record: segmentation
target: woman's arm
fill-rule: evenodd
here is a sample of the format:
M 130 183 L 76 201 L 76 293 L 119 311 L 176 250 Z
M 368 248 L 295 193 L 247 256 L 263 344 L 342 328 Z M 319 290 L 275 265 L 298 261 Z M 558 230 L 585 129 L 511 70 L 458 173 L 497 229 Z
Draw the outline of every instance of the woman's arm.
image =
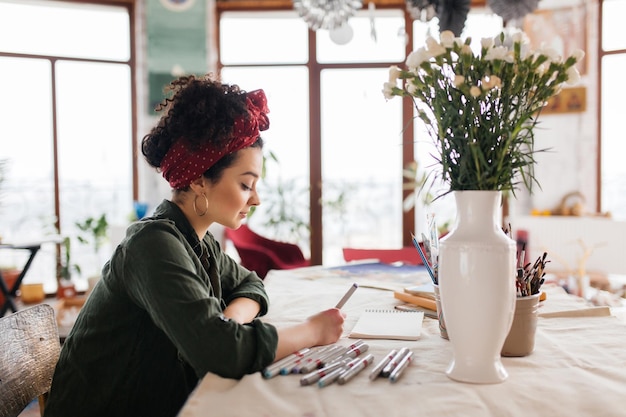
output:
M 278 335 L 278 342 L 275 359 L 278 360 L 290 354 L 306 347 L 319 346 L 334 343 L 339 339 L 343 332 L 343 325 L 346 315 L 336 308 L 332 308 L 327 310 L 320 312 L 308 318 L 304 322 L 291 326 L 277 329 Z
M 223 311 L 224 316 L 242 324 L 250 323 L 258 314 L 261 308 L 259 303 L 251 298 L 241 298 L 233 299 Z
M 308 318 L 304 322 L 291 326 L 277 329 L 278 335 L 278 342 L 275 360 L 280 359 L 294 352 L 306 347 L 325 345 L 336 342 L 343 332 L 343 325 L 345 316 L 339 309 L 333 308 L 316 314 Z M 260 307 L 256 301 L 248 298 L 237 298 L 230 303 L 224 311 L 225 316 L 241 324 L 249 323 L 255 318 L 259 311 Z

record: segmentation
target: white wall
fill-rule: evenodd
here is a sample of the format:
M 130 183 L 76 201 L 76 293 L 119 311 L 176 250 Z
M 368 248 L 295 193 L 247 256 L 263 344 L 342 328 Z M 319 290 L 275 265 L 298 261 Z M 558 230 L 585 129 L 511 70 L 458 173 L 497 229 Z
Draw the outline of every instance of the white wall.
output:
M 598 149 L 597 144 L 597 131 L 598 127 L 597 112 L 598 71 L 596 63 L 598 59 L 598 6 L 597 1 L 586 1 L 587 19 L 587 44 L 585 50 L 587 62 L 587 73 L 583 75 L 580 85 L 587 88 L 586 112 L 582 113 L 556 114 L 545 114 L 540 116 L 538 129 L 536 129 L 536 149 L 550 148 L 549 152 L 538 154 L 535 174 L 542 188 L 536 187 L 531 196 L 526 192 L 519 193 L 516 201 L 512 203 L 512 216 L 529 214 L 532 209 L 545 210 L 554 209 L 565 195 L 574 191 L 582 192 L 586 200 L 586 207 L 589 212 L 596 212 L 597 175 L 596 166 Z M 547 8 L 581 4 L 580 0 L 557 1 L 553 0 L 541 2 L 540 7 Z

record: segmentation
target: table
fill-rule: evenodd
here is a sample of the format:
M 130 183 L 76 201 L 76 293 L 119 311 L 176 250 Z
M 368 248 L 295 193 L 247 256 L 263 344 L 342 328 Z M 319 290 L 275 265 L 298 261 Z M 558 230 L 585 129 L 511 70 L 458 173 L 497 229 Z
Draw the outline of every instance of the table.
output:
M 534 353 L 526 357 L 501 359 L 510 376 L 504 383 L 489 385 L 479 385 L 456 382 L 444 375 L 452 353 L 450 342 L 440 338 L 437 321 L 425 317 L 420 340 L 413 342 L 385 340 L 367 340 L 376 362 L 393 348 L 409 347 L 414 353 L 413 361 L 398 382 L 392 384 L 386 379 L 369 380 L 365 371 L 343 386 L 335 384 L 322 388 L 315 386 L 300 386 L 298 375 L 279 376 L 266 380 L 258 373 L 246 376 L 239 381 L 221 378 L 213 374 L 206 374 L 180 412 L 179 417 L 195 417 L 213 415 L 222 417 L 271 416 L 343 417 L 474 416 L 626 416 L 626 324 L 610 314 L 609 308 L 589 307 L 584 300 L 570 296 L 556 286 L 544 286 L 548 299 L 541 305 Z M 265 320 L 280 326 L 296 323 L 320 309 L 335 305 L 353 282 L 363 283 L 343 309 L 347 314 L 344 336 L 338 343 L 347 345 L 354 340 L 345 338 L 361 313 L 367 308 L 391 308 L 398 303 L 388 291 L 379 289 L 373 276 L 359 277 L 317 267 L 286 271 L 271 271 L 265 280 L 272 305 Z M 380 282 L 382 289 L 394 283 L 388 276 L 382 276 Z M 402 287 L 411 276 L 401 276 L 396 285 Z
M 57 236 L 53 236 L 37 241 L 13 244 L 9 243 L 0 243 L 0 249 L 19 250 L 25 250 L 29 251 L 29 256 L 26 262 L 22 268 L 21 272 L 17 279 L 10 289 L 5 281 L 1 271 L 0 272 L 0 290 L 4 296 L 5 300 L 0 309 L 0 317 L 3 317 L 10 308 L 14 313 L 18 309 L 15 303 L 15 298 L 22 282 L 30 267 L 36 255 L 41 248 L 42 244 L 50 242 L 59 243 L 63 240 Z

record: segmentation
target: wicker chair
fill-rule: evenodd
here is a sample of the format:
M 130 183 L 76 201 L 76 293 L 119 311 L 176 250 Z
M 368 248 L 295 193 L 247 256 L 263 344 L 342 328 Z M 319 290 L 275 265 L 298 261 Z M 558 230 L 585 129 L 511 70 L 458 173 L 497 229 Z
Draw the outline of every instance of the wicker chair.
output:
M 46 304 L 42 304 L 24 309 L 0 319 L 0 417 L 17 417 L 25 407 L 35 399 L 39 398 L 39 408 L 42 416 L 56 364 L 60 353 L 60 342 L 53 308 Z

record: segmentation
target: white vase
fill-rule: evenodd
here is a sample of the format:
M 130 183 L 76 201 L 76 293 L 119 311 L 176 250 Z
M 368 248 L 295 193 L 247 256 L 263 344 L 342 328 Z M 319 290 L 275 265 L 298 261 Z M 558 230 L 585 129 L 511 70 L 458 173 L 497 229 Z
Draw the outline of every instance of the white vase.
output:
M 511 325 L 515 308 L 515 294 L 516 243 L 502 231 L 500 220 L 501 191 L 454 191 L 457 206 L 456 227 L 440 241 L 439 256 L 439 286 L 443 313 L 449 338 L 453 348 L 453 357 L 445 373 L 453 380 L 471 383 L 499 383 L 507 378 L 508 374 L 501 361 L 501 351 Z

